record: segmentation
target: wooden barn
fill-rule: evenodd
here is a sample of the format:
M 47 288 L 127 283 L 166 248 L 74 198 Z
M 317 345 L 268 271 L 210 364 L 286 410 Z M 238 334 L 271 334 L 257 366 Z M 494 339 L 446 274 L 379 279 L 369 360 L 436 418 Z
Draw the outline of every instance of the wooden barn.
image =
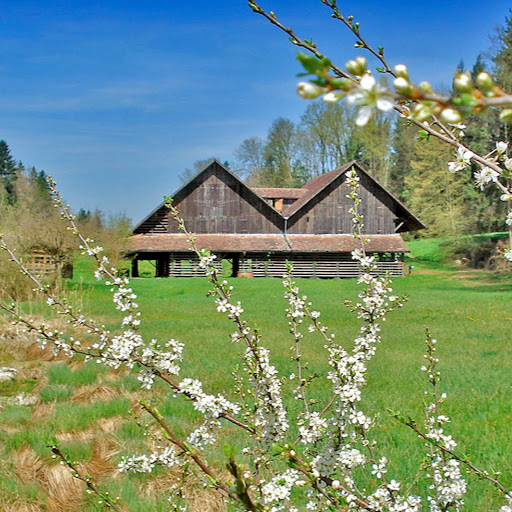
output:
M 361 211 L 364 216 L 364 232 L 369 240 L 367 251 L 378 255 L 378 270 L 396 275 L 404 275 L 403 254 L 409 250 L 399 233 L 423 229 L 424 225 L 355 162 L 351 162 L 335 170 L 312 179 L 299 189 L 273 188 L 250 188 L 217 161 L 213 161 L 172 196 L 174 204 L 179 210 L 189 231 L 195 234 L 198 247 L 210 249 L 217 257 L 216 261 L 219 267 L 226 258 L 232 265 L 232 275 L 240 275 L 281 277 L 285 270 L 285 261 L 293 263 L 295 277 L 318 277 L 327 278 L 356 276 L 360 270 L 349 253 L 361 244 L 351 235 L 352 221 L 349 213 L 352 203 L 347 197 L 346 172 L 355 169 L 360 178 Z M 130 250 L 133 257 L 132 275 L 138 277 L 138 261 L 151 259 L 155 264 L 157 278 L 201 275 L 197 260 L 189 249 L 185 236 L 180 231 L 163 202 L 135 227 L 130 242 Z

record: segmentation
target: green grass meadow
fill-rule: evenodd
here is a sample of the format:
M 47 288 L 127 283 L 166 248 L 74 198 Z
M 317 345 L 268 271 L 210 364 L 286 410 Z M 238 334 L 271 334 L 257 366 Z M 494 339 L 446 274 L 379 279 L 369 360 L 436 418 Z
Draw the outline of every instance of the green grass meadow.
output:
M 426 379 L 421 370 L 426 326 L 438 341 L 442 390 L 448 394 L 444 411 L 453 419 L 449 428 L 460 448 L 479 468 L 502 471 L 502 482 L 512 488 L 512 370 L 510 333 L 512 329 L 512 275 L 456 268 L 445 262 L 440 240 L 409 241 L 412 252 L 409 262 L 414 268 L 409 276 L 394 280 L 395 292 L 410 297 L 403 309 L 391 313 L 382 327 L 383 342 L 369 368 L 368 385 L 362 407 L 372 414 L 380 413 L 373 434 L 378 441 L 377 454 L 389 457 L 389 478 L 410 482 L 424 457 L 423 443 L 388 414 L 389 408 L 423 422 L 422 402 Z M 54 434 L 73 459 L 81 462 L 106 490 L 109 486 L 136 510 L 167 510 L 165 486 L 158 484 L 154 474 L 130 478 L 113 474 L 122 454 L 145 451 L 147 443 L 129 414 L 141 396 L 135 377 L 126 371 L 111 372 L 94 363 L 84 365 L 79 361 L 36 359 L 30 346 L 11 351 L 5 338 L 0 349 L 1 364 L 20 368 L 15 382 L 0 382 L 0 430 L 0 468 L 6 476 L 0 480 L 0 510 L 94 511 L 100 508 L 78 488 L 69 504 L 54 492 L 48 476 L 55 468 L 43 439 Z M 229 394 L 231 373 L 238 364 L 242 346 L 230 342 L 229 335 L 234 329 L 224 315 L 217 312 L 211 297 L 207 297 L 208 283 L 202 278 L 138 279 L 131 281 L 143 314 L 142 331 L 147 339 L 178 339 L 186 344 L 182 377 L 200 377 L 208 391 Z M 284 313 L 286 304 L 280 279 L 233 279 L 237 297 L 243 304 L 245 317 L 260 330 L 283 377 L 287 403 L 295 407 L 288 376 L 296 370 L 290 358 L 291 339 Z M 337 341 L 349 347 L 360 326 L 342 302 L 357 297 L 358 287 L 355 279 L 336 280 L 299 279 L 298 285 L 322 314 L 321 319 L 336 336 Z M 114 328 L 120 315 L 112 309 L 109 289 L 86 273 L 90 263 L 79 259 L 71 286 L 72 296 L 88 316 L 100 318 L 107 326 Z M 320 376 L 312 386 L 311 393 L 322 402 L 329 400 L 326 357 L 322 341 L 314 335 L 305 335 L 303 356 Z M 175 429 L 184 433 L 194 426 L 195 417 L 187 404 L 170 398 L 168 390 L 158 385 L 153 394 L 161 412 L 170 418 Z M 490 486 L 469 477 L 472 483 L 466 510 L 484 511 L 504 504 Z M 38 395 L 34 405 L 16 405 L 11 398 L 21 391 Z M 212 502 L 207 505 L 195 504 L 195 510 L 224 510 Z M 237 444 L 238 432 L 229 430 L 224 441 Z M 40 306 L 31 304 L 31 312 L 37 315 Z

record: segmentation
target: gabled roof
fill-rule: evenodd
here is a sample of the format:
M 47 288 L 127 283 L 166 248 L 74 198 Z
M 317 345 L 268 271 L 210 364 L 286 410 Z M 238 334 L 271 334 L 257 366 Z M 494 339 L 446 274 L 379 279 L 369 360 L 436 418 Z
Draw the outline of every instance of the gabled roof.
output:
M 318 176 L 303 185 L 300 189 L 276 188 L 259 188 L 251 189 L 217 160 L 212 160 L 188 182 L 178 189 L 171 197 L 177 203 L 186 197 L 194 190 L 202 184 L 209 174 L 222 175 L 237 186 L 248 201 L 275 220 L 271 222 L 283 222 L 287 219 L 292 221 L 304 214 L 315 204 L 313 200 L 338 179 L 340 185 L 344 182 L 346 172 L 354 167 L 367 184 L 371 184 L 375 196 L 393 212 L 398 218 L 403 219 L 403 227 L 396 231 L 413 231 L 426 228 L 422 222 L 409 211 L 405 206 L 374 179 L 356 162 L 352 161 L 332 171 Z M 281 213 L 279 212 L 262 198 L 286 198 L 297 199 Z M 133 228 L 134 234 L 147 221 L 157 214 L 166 215 L 168 209 L 163 202 Z
M 254 187 L 251 189 L 260 196 L 264 198 L 273 199 L 297 199 L 307 192 L 302 188 L 275 188 Z
M 344 181 L 346 172 L 353 168 L 369 182 L 373 185 L 374 190 L 379 200 L 383 202 L 397 217 L 403 218 L 407 228 L 402 231 L 413 231 L 421 229 L 426 229 L 426 226 L 416 217 L 396 198 L 373 178 L 355 161 L 352 161 L 330 172 L 317 176 L 302 186 L 306 191 L 299 199 L 287 207 L 282 213 L 283 217 L 290 219 L 297 215 L 301 215 L 303 211 L 308 209 L 310 203 L 316 197 L 332 183 L 336 180 L 340 178 L 340 185 Z
M 287 218 L 291 217 L 296 212 L 299 210 L 312 199 L 328 185 L 343 173 L 351 168 L 356 162 L 352 161 L 332 171 L 320 175 L 305 183 L 302 187 L 306 192 L 302 194 L 300 198 L 283 211 L 282 215 Z
M 239 179 L 236 175 L 231 172 L 222 164 L 216 160 L 212 160 L 190 180 L 173 193 L 171 197 L 175 203 L 179 202 L 186 197 L 196 188 L 200 186 L 206 174 L 210 172 L 222 175 L 223 174 L 238 184 L 246 197 L 260 205 L 263 210 L 268 212 L 281 218 L 281 214 L 270 205 L 259 195 Z M 167 210 L 165 201 L 161 203 L 132 229 L 135 234 L 139 228 L 154 215 L 163 209 Z

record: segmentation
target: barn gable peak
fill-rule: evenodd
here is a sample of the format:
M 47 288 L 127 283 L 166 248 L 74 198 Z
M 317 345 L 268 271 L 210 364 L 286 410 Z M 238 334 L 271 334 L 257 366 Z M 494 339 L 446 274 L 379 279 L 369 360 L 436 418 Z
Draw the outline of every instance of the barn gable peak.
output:
M 396 232 L 413 231 L 427 228 L 417 217 L 416 217 L 395 197 L 376 180 L 367 173 L 362 166 L 354 160 L 327 173 L 322 174 L 305 183 L 302 187 L 306 191 L 301 197 L 282 212 L 290 226 L 300 217 L 306 214 L 313 206 L 324 198 L 332 189 L 343 185 L 346 179 L 346 173 L 350 170 L 355 170 L 361 179 L 361 186 L 365 188 L 370 189 L 372 194 L 394 214 L 397 218 L 401 219 L 401 225 L 397 227 Z
M 204 212 L 191 212 L 191 204 L 198 200 L 197 194 L 208 194 L 208 201 L 215 201 L 214 194 L 219 193 L 218 203 L 230 196 L 230 202 L 240 202 L 239 206 L 234 208 L 232 212 L 221 212 L 221 224 L 227 222 L 230 226 L 234 221 L 233 217 L 242 215 L 238 226 L 234 228 L 235 232 L 240 229 L 244 232 L 243 222 L 250 224 L 252 214 L 263 218 L 256 222 L 263 225 L 267 223 L 273 225 L 264 227 L 264 232 L 270 230 L 271 232 L 282 229 L 284 218 L 260 196 L 245 184 L 233 173 L 217 160 L 212 160 L 201 170 L 186 183 L 176 190 L 171 197 L 175 205 L 187 206 L 189 211 L 200 224 L 203 222 L 202 218 L 212 213 L 211 208 Z M 172 223 L 169 220 L 168 209 L 164 201 L 147 216 L 135 226 L 133 230 L 134 234 L 147 233 L 159 233 L 168 232 Z M 188 224 L 190 231 L 197 231 L 199 227 Z M 226 226 L 219 228 L 223 231 L 230 229 Z M 211 195 L 204 189 L 205 187 L 210 189 Z M 231 217 L 231 223 L 226 217 Z M 203 197 L 203 201 L 207 198 Z

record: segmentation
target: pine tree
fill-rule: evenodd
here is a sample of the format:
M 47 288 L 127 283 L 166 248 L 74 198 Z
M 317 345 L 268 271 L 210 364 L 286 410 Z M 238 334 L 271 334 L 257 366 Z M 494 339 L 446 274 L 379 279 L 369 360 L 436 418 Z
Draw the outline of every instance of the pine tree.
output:
M 405 186 L 405 182 L 406 176 L 411 172 L 411 164 L 415 155 L 416 138 L 418 129 L 405 119 L 399 118 L 395 124 L 392 139 L 392 151 L 389 190 L 401 200 L 407 201 L 407 196 Z
M 437 139 L 427 140 L 416 140 L 415 149 L 415 156 L 411 161 L 411 170 L 404 180 L 408 206 L 426 225 L 429 229 L 430 235 L 458 235 L 470 231 L 472 219 L 468 214 L 467 207 L 467 197 L 474 189 L 469 182 L 469 176 L 461 173 L 455 174 L 448 172 L 447 164 L 452 158 L 452 148 Z
M 16 201 L 15 182 L 16 184 L 17 175 L 23 168 L 22 164 L 18 165 L 12 156 L 8 145 L 4 140 L 0 140 L 0 185 L 4 191 L 3 193 L 8 203 L 12 204 Z
M 505 19 L 505 25 L 498 30 L 498 51 L 493 60 L 495 65 L 495 80 L 502 88 L 508 91 L 512 90 L 512 10 L 510 12 L 511 16 Z
M 17 166 L 16 162 L 12 156 L 8 144 L 4 140 L 0 140 L 0 175 L 4 178 L 15 175 L 16 173 Z

